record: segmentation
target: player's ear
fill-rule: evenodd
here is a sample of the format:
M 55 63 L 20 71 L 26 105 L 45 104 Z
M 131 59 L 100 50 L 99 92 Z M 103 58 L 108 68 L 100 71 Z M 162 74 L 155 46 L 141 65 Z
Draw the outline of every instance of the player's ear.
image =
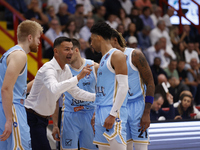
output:
M 32 39 L 33 38 L 31 34 L 29 34 L 27 38 L 30 43 Z

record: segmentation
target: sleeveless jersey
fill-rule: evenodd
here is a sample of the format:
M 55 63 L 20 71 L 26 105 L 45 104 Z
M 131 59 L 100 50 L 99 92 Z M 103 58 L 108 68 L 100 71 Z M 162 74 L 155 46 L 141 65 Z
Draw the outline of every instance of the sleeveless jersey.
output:
M 66 111 L 74 112 L 81 110 L 89 110 L 94 109 L 94 102 L 88 101 L 84 101 L 78 100 L 74 98 L 67 92 L 64 93 L 65 96 L 63 110 Z M 79 88 L 92 93 L 95 93 L 96 77 L 94 66 L 93 65 L 90 75 L 86 75 L 83 79 L 79 80 L 78 84 L 77 85 Z M 88 59 L 84 59 L 84 63 L 81 69 L 76 70 L 78 69 L 72 68 L 70 65 L 70 69 L 73 76 L 75 76 L 79 74 L 82 71 L 83 67 L 87 65 L 87 64 L 91 65 L 95 63 L 93 61 Z
M 118 87 L 117 81 L 115 76 L 116 76 L 115 72 L 111 65 L 111 57 L 113 53 L 114 52 L 118 50 L 114 48 L 110 50 L 101 58 L 100 65 L 97 72 L 97 79 L 96 94 L 96 98 L 95 103 L 100 106 L 112 106 L 115 101 L 117 91 Z M 127 101 L 127 97 L 126 97 L 122 105 L 122 106 L 126 106 Z
M 23 70 L 23 71 L 18 77 L 14 86 L 13 93 L 13 103 L 17 103 L 20 104 L 20 101 L 21 99 L 24 100 L 26 96 L 27 84 L 27 64 L 26 64 Z M 25 51 L 19 46 L 17 45 L 11 48 L 6 52 L 3 55 L 0 60 L 0 88 L 1 90 L 2 86 L 5 75 L 7 69 L 7 65 L 6 60 L 7 62 L 7 57 L 10 56 L 8 55 L 14 51 L 19 50 Z M 2 102 L 2 97 L 0 92 L 0 102 Z
M 128 96 L 128 102 L 142 99 L 143 100 L 144 100 L 146 92 L 146 86 L 143 82 L 141 78 L 138 70 L 132 63 L 132 52 L 135 50 L 132 48 L 126 48 L 124 53 L 127 57 L 128 76 L 129 87 Z

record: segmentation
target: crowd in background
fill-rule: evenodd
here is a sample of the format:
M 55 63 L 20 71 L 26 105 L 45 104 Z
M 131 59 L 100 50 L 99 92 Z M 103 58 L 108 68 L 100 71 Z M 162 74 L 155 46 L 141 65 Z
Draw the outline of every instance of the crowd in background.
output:
M 34 20 L 42 25 L 44 29 L 44 34 L 53 42 L 58 36 L 65 36 L 78 39 L 81 46 L 80 51 L 82 57 L 99 62 L 102 56 L 99 52 L 95 54 L 93 49 L 90 46 L 90 38 L 91 34 L 90 30 L 93 25 L 98 22 L 104 21 L 112 27 L 122 34 L 127 43 L 127 47 L 138 48 L 143 52 L 151 68 L 156 87 L 155 96 L 155 103 L 161 101 L 157 106 L 152 108 L 153 113 L 158 114 L 158 110 L 162 107 L 168 107 L 174 112 L 168 112 L 174 114 L 174 119 L 180 119 L 179 114 L 183 118 L 191 118 L 195 117 L 189 114 L 195 113 L 193 106 L 200 106 L 200 64 L 199 60 L 200 56 L 200 35 L 194 27 L 190 25 L 183 25 L 183 31 L 180 32 L 179 27 L 171 24 L 170 18 L 174 13 L 174 9 L 168 8 L 165 13 L 160 6 L 158 6 L 156 2 L 153 3 L 149 0 L 5 0 L 23 15 L 26 19 Z M 43 41 L 43 57 L 51 59 L 53 56 L 53 48 L 45 41 Z M 12 13 L 5 9 L 5 19 L 10 23 L 12 23 Z M 184 96 L 191 101 L 186 111 L 183 104 Z M 163 81 L 168 86 L 170 95 L 166 94 L 162 86 Z M 180 96 L 183 91 L 191 91 L 189 95 Z M 176 105 L 172 105 L 175 103 L 179 103 Z M 156 121 L 158 118 L 155 115 Z

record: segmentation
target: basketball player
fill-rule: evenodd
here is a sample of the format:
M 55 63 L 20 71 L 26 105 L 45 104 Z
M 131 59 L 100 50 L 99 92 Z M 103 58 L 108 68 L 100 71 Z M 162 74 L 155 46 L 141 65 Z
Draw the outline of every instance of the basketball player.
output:
M 151 105 L 153 102 L 154 91 L 155 89 L 154 82 L 150 68 L 147 62 L 145 57 L 140 50 L 136 49 L 130 48 L 125 47 L 125 41 L 121 35 L 120 33 L 113 29 L 112 37 L 111 40 L 112 46 L 118 49 L 119 49 L 127 55 L 128 75 L 129 88 L 128 95 L 128 101 L 127 106 L 128 110 L 127 133 L 127 149 L 129 150 L 133 150 L 133 142 L 134 144 L 135 150 L 148 150 L 147 146 L 149 142 L 148 128 L 150 124 L 150 113 Z
M 102 22 L 94 25 L 91 29 L 91 45 L 96 52 L 101 52 L 103 57 L 101 59 L 97 73 L 96 98 L 95 103 L 97 106 L 95 113 L 95 137 L 93 143 L 98 145 L 100 150 L 105 150 L 109 149 L 118 150 L 126 150 L 126 130 L 127 112 L 126 105 L 127 101 L 128 83 L 127 69 L 126 58 L 124 54 L 120 51 L 112 47 L 110 41 L 112 33 L 112 30 L 110 26 L 104 22 Z
M 78 149 L 78 140 L 81 149 L 97 149 L 95 145 L 93 143 L 94 135 L 90 121 L 93 115 L 94 111 L 94 102 L 84 101 L 79 100 L 74 98 L 67 92 L 63 93 L 65 94 L 64 105 L 62 109 L 62 117 L 61 138 L 61 149 L 67 149 L 74 150 Z M 72 39 L 73 47 L 73 53 L 70 65 L 69 66 L 73 76 L 75 76 L 79 74 L 83 68 L 85 66 L 94 64 L 94 65 L 90 74 L 91 75 L 86 75 L 84 78 L 79 81 L 78 86 L 80 88 L 84 90 L 88 91 L 92 93 L 95 93 L 96 78 L 96 72 L 98 68 L 98 64 L 91 60 L 82 58 L 80 54 L 80 44 L 78 40 L 74 39 Z M 54 126 L 53 132 L 52 134 L 55 140 L 60 140 L 56 136 L 56 134 L 59 134 L 59 130 L 57 126 Z M 57 122 L 56 117 L 52 117 L 56 119 L 52 121 Z M 66 143 L 66 139 L 71 139 L 67 141 Z
M 87 92 L 81 89 L 76 86 L 79 80 L 81 80 L 86 74 L 90 75 L 91 67 L 93 65 L 86 65 L 78 75 L 73 77 L 69 68 L 70 67 L 65 64 L 70 63 L 73 52 L 73 45 L 70 38 L 64 37 L 58 37 L 54 42 L 54 56 L 52 60 L 46 63 L 39 69 L 37 73 L 30 92 L 25 102 L 26 112 L 27 110 L 27 118 L 30 129 L 32 148 L 34 150 L 51 150 L 49 142 L 47 138 L 46 129 L 48 124 L 48 120 L 49 116 L 55 112 L 56 107 L 56 103 L 61 94 L 67 91 L 75 98 L 87 101 L 95 101 L 95 94 Z
M 1 117 L 0 126 L 0 150 L 22 149 L 31 150 L 31 146 L 30 129 L 27 123 L 26 112 L 24 106 L 24 100 L 26 95 L 27 85 L 27 54 L 30 52 L 38 52 L 38 47 L 40 43 L 40 37 L 43 31 L 43 29 L 40 24 L 39 24 L 34 21 L 27 20 L 22 22 L 21 22 L 17 29 L 17 34 L 18 44 L 11 48 L 6 52 L 3 55 L 0 60 L 0 87 L 1 91 L 0 96 L 0 119 Z

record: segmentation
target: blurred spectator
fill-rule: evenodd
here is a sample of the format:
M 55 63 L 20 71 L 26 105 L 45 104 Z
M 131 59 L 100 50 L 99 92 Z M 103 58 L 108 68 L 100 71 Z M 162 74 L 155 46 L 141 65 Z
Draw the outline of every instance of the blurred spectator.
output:
M 87 59 L 89 59 L 93 60 L 98 63 L 99 63 L 102 57 L 102 54 L 101 53 L 97 53 L 92 47 L 88 47 L 87 49 L 86 47 L 85 54 Z M 89 40 L 89 45 L 91 42 L 91 37 Z
M 116 18 L 116 15 L 112 14 L 109 14 L 108 16 L 108 20 L 107 18 L 106 23 L 110 25 L 110 27 L 116 29 L 118 25 L 117 21 L 116 20 L 117 16 Z
M 129 17 L 127 17 L 127 15 L 124 9 L 122 7 L 119 11 L 118 17 L 119 17 L 117 21 L 118 21 L 118 24 L 123 24 L 125 28 L 126 31 L 128 29 L 128 25 L 132 22 L 131 21 Z
M 158 77 L 160 74 L 165 75 L 165 78 L 167 78 L 167 75 L 165 71 L 160 67 L 161 61 L 162 60 L 158 57 L 155 57 L 154 59 L 154 63 L 151 67 L 151 69 L 154 80 L 155 85 L 159 84 L 158 83 Z
M 199 58 L 200 60 L 200 46 L 199 42 L 195 42 L 194 44 L 194 48 L 197 53 L 198 53 Z
M 153 12 L 150 16 L 153 22 L 155 28 L 157 26 L 157 22 L 160 20 L 162 20 L 162 16 L 161 18 L 162 12 L 162 8 L 156 5 L 153 5 L 152 8 L 153 8 Z
M 103 6 L 99 6 L 96 11 L 96 12 L 93 16 L 93 18 L 95 22 L 96 23 L 105 21 L 104 18 L 106 12 L 106 8 Z
M 79 33 L 80 37 L 80 38 L 84 39 L 87 43 L 89 39 L 90 38 L 91 34 L 90 30 L 94 23 L 94 19 L 92 18 L 88 18 L 85 26 L 82 27 Z
M 193 42 L 189 42 L 188 44 L 188 48 L 184 51 L 186 52 L 184 52 L 186 57 L 185 56 L 186 62 L 186 63 L 190 63 L 190 62 L 192 58 L 196 58 L 198 65 L 199 63 L 199 59 L 198 54 L 195 50 L 194 47 L 194 43 Z
M 25 14 L 25 16 L 27 19 L 35 21 L 42 25 L 42 26 L 47 25 L 48 21 L 48 17 L 43 13 L 41 8 L 39 6 L 38 0 L 31 0 L 31 2 L 28 10 Z
M 64 1 L 62 0 L 47 0 L 47 8 L 49 6 L 53 6 L 55 11 L 55 15 L 56 14 L 58 13 L 60 4 Z
M 84 8 L 84 14 L 83 12 L 84 16 L 87 16 L 91 11 L 92 13 L 92 5 L 90 1 L 91 0 L 76 0 L 77 5 L 78 4 L 82 4 Z
M 150 47 L 151 45 L 150 37 L 149 36 L 151 29 L 149 26 L 144 26 L 143 30 L 137 34 L 138 36 L 138 48 L 139 46 L 142 50 L 143 51 Z
M 28 10 L 25 2 L 23 1 L 25 0 L 6 0 L 6 2 L 12 6 L 14 8 L 22 15 L 24 16 L 24 15 L 27 11 Z M 9 24 L 10 22 L 12 27 L 13 17 L 13 13 L 6 8 L 5 11 L 5 17 L 6 21 L 8 21 Z
M 193 102 L 192 98 L 193 99 L 190 95 L 182 94 L 180 98 L 181 102 L 179 104 L 177 108 L 175 108 L 175 120 L 180 119 L 190 119 L 195 118 L 190 115 L 194 113 Z
M 166 73 L 168 77 L 174 77 L 178 79 L 179 79 L 178 71 L 176 70 L 177 66 L 177 61 L 173 59 L 171 59 L 169 64 L 167 68 L 164 69 L 164 70 Z
M 184 41 L 184 46 L 187 47 L 187 43 L 192 42 L 194 42 L 195 41 L 194 36 L 193 38 L 190 34 L 190 31 L 191 29 L 189 25 L 184 25 L 183 27 L 183 31 L 181 35 L 180 33 L 180 40 L 183 41 Z
M 121 33 L 124 38 L 125 31 L 125 28 L 123 24 L 118 24 L 117 28 L 115 29 L 120 33 Z
M 152 45 L 154 45 L 156 41 L 158 41 L 159 38 L 164 37 L 166 38 L 167 42 L 167 46 L 172 47 L 172 44 L 168 33 L 165 29 L 165 22 L 163 20 L 160 20 L 159 22 L 158 20 L 157 27 L 155 27 L 152 31 L 151 29 L 150 36 L 150 37 Z
M 68 5 L 68 11 L 70 14 L 74 14 L 76 10 L 76 4 L 77 6 L 76 0 L 64 0 L 62 1 Z
M 137 42 L 138 44 L 136 37 L 134 36 L 130 36 L 128 39 L 127 46 L 131 48 L 137 48 Z
M 119 11 L 122 7 L 120 1 L 121 0 L 105 0 L 103 4 L 103 7 L 104 5 L 106 9 L 106 13 L 105 18 L 107 19 L 110 14 L 113 14 L 117 16 Z
M 157 56 L 158 57 L 161 59 L 161 68 L 164 68 L 164 66 L 166 63 L 166 61 L 163 56 L 164 54 L 164 50 L 163 52 L 162 47 L 163 45 L 161 40 L 159 40 L 155 43 L 156 44 L 150 47 L 144 51 L 143 51 L 145 55 L 150 66 L 152 66 L 154 62 L 154 60 Z
M 131 11 L 131 10 L 133 6 L 133 5 L 131 1 L 133 0 L 120 0 L 121 5 L 123 9 L 124 9 L 126 14 L 129 15 L 130 15 Z
M 163 68 L 166 68 L 170 62 L 171 59 L 176 59 L 176 56 L 174 52 L 170 46 L 168 45 L 167 44 L 166 38 L 165 37 L 161 37 L 160 40 L 161 42 L 162 40 L 163 47 L 162 48 L 164 51 L 163 57 L 164 57 L 166 63 L 161 65 L 163 65 Z
M 163 17 L 164 22 L 165 20 L 165 24 L 167 28 L 170 29 L 170 28 L 172 25 L 170 19 L 170 17 L 174 15 L 174 9 L 173 8 L 169 8 L 167 11 L 167 12 Z M 168 31 L 169 31 L 169 30 L 168 30 Z
M 170 85 L 165 74 L 159 74 L 157 79 L 158 81 L 158 83 L 155 88 L 155 94 L 159 93 L 160 94 L 161 94 L 164 100 L 164 102 L 162 106 L 163 107 L 169 107 L 169 105 L 168 101 L 166 97 L 166 93 L 162 85 L 163 81 L 167 87 L 167 90 L 170 86 Z
M 50 25 L 50 27 L 45 34 L 46 37 L 49 38 L 54 44 L 54 40 L 59 37 L 64 35 L 62 34 L 59 22 L 57 19 L 52 19 Z M 45 40 L 44 44 L 45 48 L 43 57 L 46 58 L 52 59 L 54 54 L 53 49 Z
M 136 27 L 134 23 L 130 23 L 128 27 L 128 31 L 125 32 L 124 35 L 126 41 L 128 41 L 128 38 L 131 36 L 135 36 L 137 39 L 136 28 Z
M 132 23 L 134 23 L 136 25 L 136 29 L 137 31 L 141 31 L 143 29 L 144 25 L 142 20 L 139 16 L 139 10 L 137 8 L 133 7 L 131 10 L 130 18 Z
M 57 14 L 57 18 L 58 16 L 60 23 L 62 32 L 66 27 L 66 24 L 68 20 L 69 14 L 67 11 L 68 7 L 67 4 L 63 3 L 62 2 L 59 6 L 59 10 Z
M 188 70 L 187 75 L 188 81 L 185 82 L 185 84 L 186 84 L 190 87 L 190 91 L 191 91 L 196 103 L 196 105 L 199 105 L 200 103 L 200 77 L 199 78 L 200 71 L 197 61 L 197 59 L 196 58 L 192 58 L 190 62 L 190 65 L 188 69 L 186 70 Z
M 95 8 L 103 5 L 103 2 L 106 0 L 90 0 L 92 5 L 95 7 Z
M 185 54 L 184 50 L 185 52 L 185 47 L 183 42 L 180 42 L 177 47 L 177 49 L 174 49 L 174 51 L 176 55 L 178 61 L 182 60 L 185 61 Z
M 142 19 L 144 26 L 148 26 L 147 25 L 151 27 L 151 29 L 155 28 L 155 27 L 152 20 L 150 16 L 151 12 L 150 7 L 145 6 L 142 10 L 142 14 L 140 16 L 141 20 Z
M 31 2 L 33 0 L 24 0 L 29 10 L 30 9 L 31 9 L 32 6 L 30 5 L 32 5 Z M 45 0 L 38 0 L 38 6 L 41 10 L 43 6 L 43 2 L 44 4 Z
M 185 84 L 179 81 L 180 80 L 175 77 L 170 77 L 168 80 L 168 81 L 170 84 L 169 92 L 173 95 L 174 99 L 174 102 L 178 102 L 180 93 L 185 90 L 189 90 L 189 87 Z
M 80 38 L 79 40 L 80 46 L 80 53 L 82 58 L 86 58 L 85 50 L 88 48 L 87 43 L 84 39 Z
M 181 41 L 180 40 L 179 34 L 179 30 L 178 26 L 173 26 L 170 31 L 170 36 L 171 42 L 173 45 L 173 49 L 177 50 L 178 49 L 178 45 Z
M 53 6 L 48 6 L 47 9 L 47 15 L 49 23 L 50 23 L 52 19 L 56 19 L 59 20 L 59 18 L 57 17 Z
M 150 118 L 151 121 L 167 120 L 173 120 L 175 115 L 175 110 L 173 106 L 173 96 L 169 93 L 166 94 L 167 100 L 169 104 L 169 109 L 170 107 L 169 111 L 163 111 L 161 107 L 163 105 L 164 101 L 163 97 L 162 96 L 162 95 L 157 93 L 157 94 L 154 95 L 154 101 L 151 107 Z M 159 118 L 161 117 L 164 117 L 164 119 Z
M 144 7 L 148 7 L 151 8 L 152 6 L 151 1 L 149 0 L 136 0 L 135 3 L 135 7 L 139 8 L 141 11 Z
M 180 100 L 183 96 L 181 95 L 190 95 L 188 96 L 192 97 L 192 101 L 194 101 L 194 99 L 191 92 L 189 91 L 182 91 L 180 95 L 179 100 L 178 102 L 174 103 L 174 108 L 177 108 L 181 102 L 181 100 Z M 194 104 L 193 106 L 194 112 L 196 115 L 195 114 L 194 119 L 200 119 L 200 112 L 195 106 Z
M 184 70 L 185 65 L 185 61 L 181 60 L 179 61 L 178 62 L 177 69 L 179 77 L 180 82 L 186 83 L 184 82 L 188 80 L 187 76 L 187 72 L 188 71 Z
M 84 11 L 84 8 L 82 4 L 77 4 L 76 6 L 76 10 L 74 14 L 69 16 L 70 21 L 71 20 L 74 20 L 76 25 L 76 29 L 78 33 L 80 30 L 84 25 L 84 13 L 83 15 Z
M 66 23 L 66 27 L 64 31 L 63 35 L 69 38 L 74 38 L 78 40 L 80 37 L 79 33 L 76 31 L 76 27 L 75 22 L 74 20 L 68 20 L 67 25 Z

